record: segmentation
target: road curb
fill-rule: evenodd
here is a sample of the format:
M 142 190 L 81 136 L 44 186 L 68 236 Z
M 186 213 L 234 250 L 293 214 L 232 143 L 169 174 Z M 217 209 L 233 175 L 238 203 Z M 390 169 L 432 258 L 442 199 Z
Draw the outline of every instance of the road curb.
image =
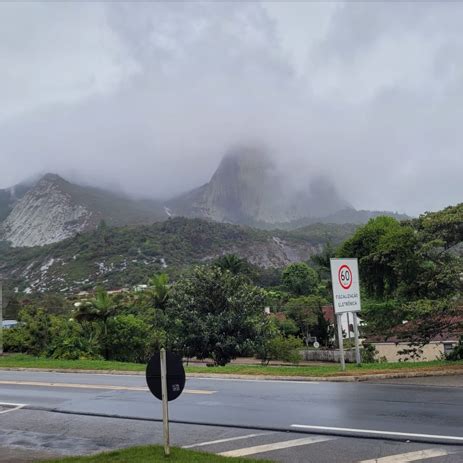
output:
M 364 382 L 373 380 L 411 378 L 422 377 L 427 377 L 463 375 L 463 369 L 456 369 L 452 370 L 438 370 L 369 374 L 361 375 L 347 375 L 319 377 L 311 376 L 289 376 L 267 375 L 250 375 L 230 374 L 208 373 L 188 373 L 186 378 L 207 378 L 249 380 L 255 380 L 290 381 L 323 382 Z M 98 374 L 103 375 L 120 375 L 145 376 L 145 371 L 94 370 L 76 369 L 40 368 L 10 367 L 0 367 L 0 371 L 22 371 L 41 372 L 64 373 Z

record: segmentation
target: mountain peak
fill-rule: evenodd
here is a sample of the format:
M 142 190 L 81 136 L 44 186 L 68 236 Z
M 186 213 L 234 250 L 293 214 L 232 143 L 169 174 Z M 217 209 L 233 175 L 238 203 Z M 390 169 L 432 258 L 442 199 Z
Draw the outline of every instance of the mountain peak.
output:
M 267 170 L 274 167 L 274 165 L 267 151 L 260 147 L 250 146 L 237 146 L 227 151 L 223 157 L 214 177 L 218 176 L 231 174 L 246 171 L 249 173 L 256 171 Z
M 241 223 L 256 225 L 286 223 L 309 217 L 323 217 L 347 207 L 347 203 L 339 198 L 335 188 L 329 180 L 318 181 L 314 178 L 312 184 L 308 184 L 299 191 L 292 186 L 290 179 L 277 169 L 267 149 L 258 145 L 242 145 L 230 149 L 224 156 L 219 166 L 207 184 L 170 202 L 169 207 L 175 215 L 185 215 L 189 217 L 202 217 L 222 222 Z
M 45 181 L 51 183 L 69 183 L 62 177 L 57 174 L 53 173 L 46 173 L 45 176 L 44 174 L 40 180 L 41 181 Z
M 244 161 L 249 161 L 271 163 L 269 153 L 264 147 L 256 145 L 236 145 L 227 151 L 223 157 L 222 162 L 233 161 L 237 162 Z

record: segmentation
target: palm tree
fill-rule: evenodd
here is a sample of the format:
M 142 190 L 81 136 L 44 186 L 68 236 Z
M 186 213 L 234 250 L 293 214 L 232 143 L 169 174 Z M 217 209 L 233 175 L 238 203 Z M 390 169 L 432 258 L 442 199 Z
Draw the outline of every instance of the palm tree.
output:
M 118 308 L 116 303 L 113 298 L 104 288 L 98 287 L 96 290 L 95 297 L 89 301 L 77 307 L 74 313 L 74 318 L 78 321 L 100 322 L 103 327 L 103 335 L 104 355 L 107 360 L 109 356 L 109 352 L 107 344 L 108 326 L 108 320 L 116 314 Z
M 152 300 L 154 307 L 164 310 L 166 306 L 169 296 L 169 283 L 168 285 L 169 278 L 167 274 L 161 273 L 162 274 L 155 275 L 149 279 L 149 295 Z
M 217 260 L 217 266 L 221 268 L 222 270 L 226 270 L 230 271 L 234 275 L 238 275 L 236 274 L 245 273 L 248 269 L 248 265 L 247 261 L 234 254 L 228 254 L 221 257 Z

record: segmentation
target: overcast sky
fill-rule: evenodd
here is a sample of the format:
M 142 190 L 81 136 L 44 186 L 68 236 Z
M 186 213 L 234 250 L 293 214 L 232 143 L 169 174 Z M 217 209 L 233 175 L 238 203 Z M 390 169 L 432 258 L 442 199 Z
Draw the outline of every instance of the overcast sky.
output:
M 280 164 L 300 179 L 322 174 L 331 176 L 341 194 L 357 208 L 391 210 L 416 214 L 463 201 L 463 33 L 463 2 L 345 2 L 190 3 L 160 3 L 62 2 L 0 3 L 0 188 L 7 187 L 32 175 L 50 171 L 87 183 L 119 188 L 143 196 L 168 196 L 207 182 L 228 146 L 257 139 L 271 149 Z

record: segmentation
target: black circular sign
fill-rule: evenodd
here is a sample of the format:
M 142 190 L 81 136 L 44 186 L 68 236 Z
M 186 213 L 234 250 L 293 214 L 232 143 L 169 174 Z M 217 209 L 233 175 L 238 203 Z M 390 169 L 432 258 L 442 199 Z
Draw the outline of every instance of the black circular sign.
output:
M 181 395 L 185 385 L 185 371 L 183 365 L 182 358 L 178 355 L 171 352 L 166 352 L 167 387 L 168 393 L 168 401 L 173 401 Z M 151 358 L 148 363 L 146 371 L 146 378 L 148 387 L 153 395 L 160 400 L 162 400 L 161 371 L 160 362 L 160 353 L 156 352 Z

